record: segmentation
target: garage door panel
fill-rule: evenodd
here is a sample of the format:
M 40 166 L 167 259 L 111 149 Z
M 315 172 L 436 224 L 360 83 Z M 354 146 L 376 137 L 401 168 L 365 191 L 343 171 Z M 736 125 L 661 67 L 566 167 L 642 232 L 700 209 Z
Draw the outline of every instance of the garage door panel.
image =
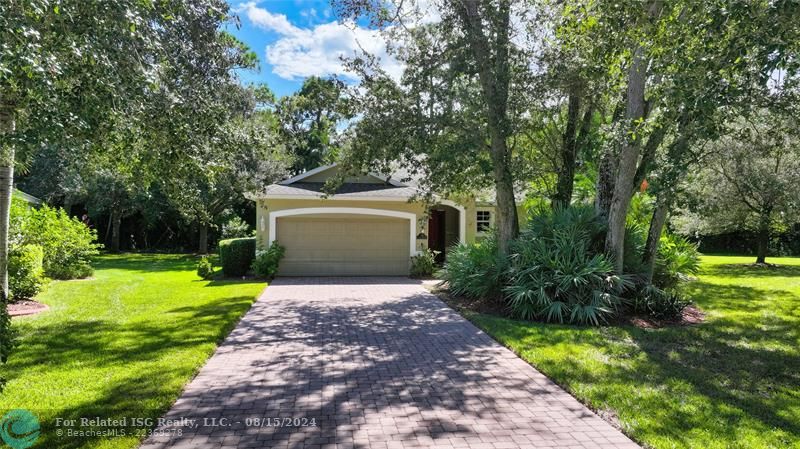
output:
M 281 217 L 276 220 L 276 240 L 287 249 L 280 266 L 278 275 L 291 276 L 307 276 L 311 275 L 328 276 L 353 275 L 407 275 L 409 267 L 409 220 L 393 218 L 338 214 L 334 216 L 301 216 Z

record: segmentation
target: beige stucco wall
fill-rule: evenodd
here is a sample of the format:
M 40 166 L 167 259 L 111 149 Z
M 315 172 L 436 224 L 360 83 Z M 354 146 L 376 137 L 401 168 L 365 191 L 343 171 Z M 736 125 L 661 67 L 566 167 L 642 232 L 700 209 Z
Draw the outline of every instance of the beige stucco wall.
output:
M 315 199 L 300 199 L 296 200 L 284 199 L 259 199 L 257 203 L 257 215 L 256 219 L 257 231 L 257 241 L 258 247 L 263 249 L 267 244 L 269 236 L 269 212 L 291 209 L 319 207 L 342 207 L 378 209 L 414 213 L 417 218 L 417 234 L 424 230 L 427 234 L 427 216 L 423 204 L 415 202 L 397 201 L 373 201 L 351 200 Z M 491 211 L 492 226 L 495 218 L 495 207 L 490 205 L 477 205 L 473 200 L 461 200 L 455 203 L 462 205 L 465 209 L 466 220 L 465 239 L 467 243 L 472 243 L 481 238 L 476 229 L 476 211 L 481 210 Z M 416 244 L 416 250 L 427 248 L 427 242 L 419 240 Z M 520 205 L 518 211 L 521 224 L 525 219 L 525 212 Z M 450 218 L 451 214 L 446 216 Z

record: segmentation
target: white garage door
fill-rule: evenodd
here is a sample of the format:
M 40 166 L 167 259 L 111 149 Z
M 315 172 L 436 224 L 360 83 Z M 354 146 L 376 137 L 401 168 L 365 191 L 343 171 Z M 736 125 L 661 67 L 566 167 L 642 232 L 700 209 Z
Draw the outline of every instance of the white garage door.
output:
M 276 241 L 287 249 L 277 274 L 285 276 L 336 276 L 359 275 L 409 275 L 409 249 L 409 220 L 405 219 L 363 215 L 315 215 L 282 217 L 276 219 Z

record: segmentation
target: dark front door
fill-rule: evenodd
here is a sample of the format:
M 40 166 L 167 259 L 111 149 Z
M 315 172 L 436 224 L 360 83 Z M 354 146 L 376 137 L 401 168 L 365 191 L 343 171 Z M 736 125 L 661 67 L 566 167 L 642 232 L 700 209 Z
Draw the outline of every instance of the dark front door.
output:
M 445 211 L 441 210 L 431 210 L 428 225 L 428 247 L 433 250 L 439 252 L 436 259 L 438 263 L 444 261 L 444 254 L 446 246 L 446 236 Z

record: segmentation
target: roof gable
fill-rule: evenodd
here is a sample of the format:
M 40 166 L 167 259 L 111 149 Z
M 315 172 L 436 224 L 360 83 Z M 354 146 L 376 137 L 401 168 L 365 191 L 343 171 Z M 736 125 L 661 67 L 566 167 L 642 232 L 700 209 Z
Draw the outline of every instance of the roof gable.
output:
M 337 176 L 340 172 L 336 163 L 328 165 L 321 166 L 301 174 L 277 183 L 280 185 L 291 185 L 299 182 L 308 183 L 325 183 L 327 180 Z M 373 173 L 368 173 L 360 176 L 346 176 L 343 182 L 354 184 L 387 184 L 399 187 L 406 185 L 390 178 Z

